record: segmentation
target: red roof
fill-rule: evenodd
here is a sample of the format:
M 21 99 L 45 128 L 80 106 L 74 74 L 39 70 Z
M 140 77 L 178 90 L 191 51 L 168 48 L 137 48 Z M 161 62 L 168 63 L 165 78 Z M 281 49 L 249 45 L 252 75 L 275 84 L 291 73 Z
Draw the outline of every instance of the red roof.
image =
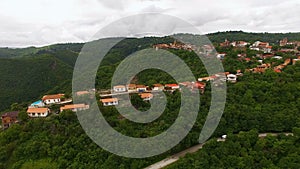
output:
M 164 86 L 169 87 L 178 87 L 178 84 L 167 84 Z
M 205 89 L 206 84 L 202 82 L 196 82 L 194 85 L 194 87 L 203 89 L 204 87 Z
M 281 73 L 281 71 L 282 70 L 278 69 L 273 70 L 277 73 Z
M 55 94 L 53 95 L 47 95 L 43 96 L 42 100 L 44 101 L 50 99 L 59 99 L 65 95 L 63 94 Z
M 153 97 L 153 94 L 149 93 L 141 93 L 140 95 L 142 99 L 150 98 Z
M 136 85 L 136 88 L 146 88 L 146 86 L 144 85 Z

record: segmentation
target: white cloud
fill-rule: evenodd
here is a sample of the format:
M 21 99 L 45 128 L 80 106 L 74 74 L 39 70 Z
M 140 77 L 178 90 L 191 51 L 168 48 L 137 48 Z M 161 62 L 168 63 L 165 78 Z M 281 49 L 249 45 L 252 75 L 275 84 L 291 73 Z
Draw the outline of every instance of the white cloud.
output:
M 247 1 L 233 0 L 221 1 L 213 0 L 209 1 L 205 0 L 191 0 L 187 1 L 177 0 L 83 0 L 66 0 L 62 1 L 56 0 L 28 0 L 24 1 L 14 0 L 2 0 L 0 3 L 1 8 L 0 15 L 0 21 L 2 24 L 0 28 L 0 46 L 29 46 L 33 45 L 37 46 L 61 42 L 81 42 L 89 40 L 97 31 L 106 25 L 121 18 L 135 14 L 150 12 L 157 12 L 172 15 L 183 19 L 196 26 L 201 31 L 205 33 L 218 31 L 235 30 L 239 30 L 261 32 L 299 32 L 300 20 L 297 15 L 300 4 L 299 0 L 291 0 L 287 1 L 277 0 L 255 0 Z M 130 27 L 132 33 L 137 30 Z M 125 29 L 127 25 L 123 25 Z

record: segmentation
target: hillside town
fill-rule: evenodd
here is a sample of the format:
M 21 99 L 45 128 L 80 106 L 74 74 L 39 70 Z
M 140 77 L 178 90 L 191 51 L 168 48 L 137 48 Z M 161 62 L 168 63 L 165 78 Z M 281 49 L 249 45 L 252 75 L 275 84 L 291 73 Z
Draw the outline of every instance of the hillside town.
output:
M 253 56 L 249 56 L 245 53 L 240 53 L 236 56 L 238 60 L 248 62 L 253 61 L 259 64 L 255 67 L 250 67 L 244 70 L 237 70 L 234 72 L 221 72 L 210 76 L 202 77 L 198 77 L 197 81 L 193 82 L 182 82 L 171 84 L 152 84 L 150 87 L 143 84 L 119 84 L 104 92 L 95 90 L 77 91 L 75 95 L 80 96 L 88 95 L 92 93 L 99 93 L 101 99 L 99 101 L 104 106 L 115 106 L 119 104 L 120 100 L 114 97 L 115 96 L 127 94 L 138 94 L 142 100 L 147 102 L 153 99 L 156 92 L 173 92 L 177 90 L 180 91 L 184 88 L 188 89 L 193 92 L 199 92 L 203 95 L 207 84 L 212 82 L 212 84 L 217 85 L 221 83 L 237 83 L 240 76 L 243 76 L 243 73 L 247 72 L 254 73 L 265 73 L 267 69 L 272 70 L 277 73 L 281 73 L 284 68 L 290 64 L 294 65 L 300 61 L 300 41 L 289 41 L 286 37 L 279 41 L 280 48 L 276 50 L 267 42 L 263 42 L 257 41 L 251 44 L 251 43 L 244 41 L 230 41 L 225 38 L 225 41 L 219 44 L 219 47 L 224 48 L 231 48 L 242 49 L 242 51 L 248 48 L 251 50 L 260 52 Z M 58 94 L 44 95 L 41 99 L 29 105 L 27 111 L 28 118 L 44 118 L 51 114 L 58 114 L 64 111 L 69 110 L 75 112 L 89 109 L 89 105 L 85 103 L 77 104 L 72 104 L 73 101 L 71 97 L 66 97 L 65 94 L 60 93 Z M 165 49 L 186 50 L 191 51 L 195 49 L 194 45 L 184 44 L 174 41 L 174 43 L 166 44 L 157 44 L 152 46 L 157 50 L 160 49 Z M 15 123 L 19 123 L 18 117 L 19 111 L 15 111 L 13 112 L 6 112 L 1 116 L 2 122 L 2 129 L 6 129 Z M 212 55 L 214 47 L 210 45 L 202 45 L 202 54 L 210 57 L 214 56 L 222 61 L 227 58 L 227 53 L 223 52 Z M 278 55 L 278 53 L 293 53 L 293 57 L 284 59 L 283 56 Z M 277 60 L 282 64 L 270 63 L 265 63 L 265 59 L 272 59 Z M 51 111 L 51 105 L 59 105 L 59 111 Z

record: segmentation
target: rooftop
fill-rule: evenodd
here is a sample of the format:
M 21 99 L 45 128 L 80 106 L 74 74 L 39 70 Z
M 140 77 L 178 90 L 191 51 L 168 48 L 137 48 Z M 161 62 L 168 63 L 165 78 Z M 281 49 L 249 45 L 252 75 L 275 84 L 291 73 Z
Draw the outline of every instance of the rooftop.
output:
M 81 108 L 85 108 L 88 106 L 84 104 L 72 104 L 70 105 L 66 105 L 62 107 L 61 106 L 61 110 L 70 109 Z
M 15 112 L 8 112 L 2 115 L 2 118 L 7 117 L 17 117 L 19 113 L 18 111 L 13 111 Z
M 44 112 L 48 111 L 48 108 L 28 108 L 27 113 L 31 113 Z
M 106 99 L 101 99 L 102 104 L 103 103 L 107 103 L 119 101 L 118 100 L 117 98 L 108 98 Z
M 63 96 L 65 95 L 63 94 L 56 94 L 52 95 L 47 95 L 43 96 L 42 100 L 45 101 L 43 100 L 54 99 L 58 99 L 62 97 Z

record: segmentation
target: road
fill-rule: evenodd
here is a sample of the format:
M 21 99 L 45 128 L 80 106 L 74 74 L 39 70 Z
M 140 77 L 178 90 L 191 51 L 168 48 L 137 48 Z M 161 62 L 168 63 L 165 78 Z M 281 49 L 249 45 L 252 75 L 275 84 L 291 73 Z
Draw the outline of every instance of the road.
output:
M 144 169 L 160 169 L 169 165 L 179 160 L 179 158 L 183 157 L 188 153 L 192 153 L 196 152 L 202 148 L 205 143 L 201 144 L 199 144 L 184 150 L 167 158 L 149 166 Z M 259 136 L 259 138 L 263 138 L 267 136 L 268 135 L 274 136 L 278 136 L 279 134 L 283 134 L 287 136 L 292 135 L 294 134 L 290 133 L 260 133 Z M 217 139 L 218 142 L 225 141 L 225 139 L 222 139 L 221 138 Z

